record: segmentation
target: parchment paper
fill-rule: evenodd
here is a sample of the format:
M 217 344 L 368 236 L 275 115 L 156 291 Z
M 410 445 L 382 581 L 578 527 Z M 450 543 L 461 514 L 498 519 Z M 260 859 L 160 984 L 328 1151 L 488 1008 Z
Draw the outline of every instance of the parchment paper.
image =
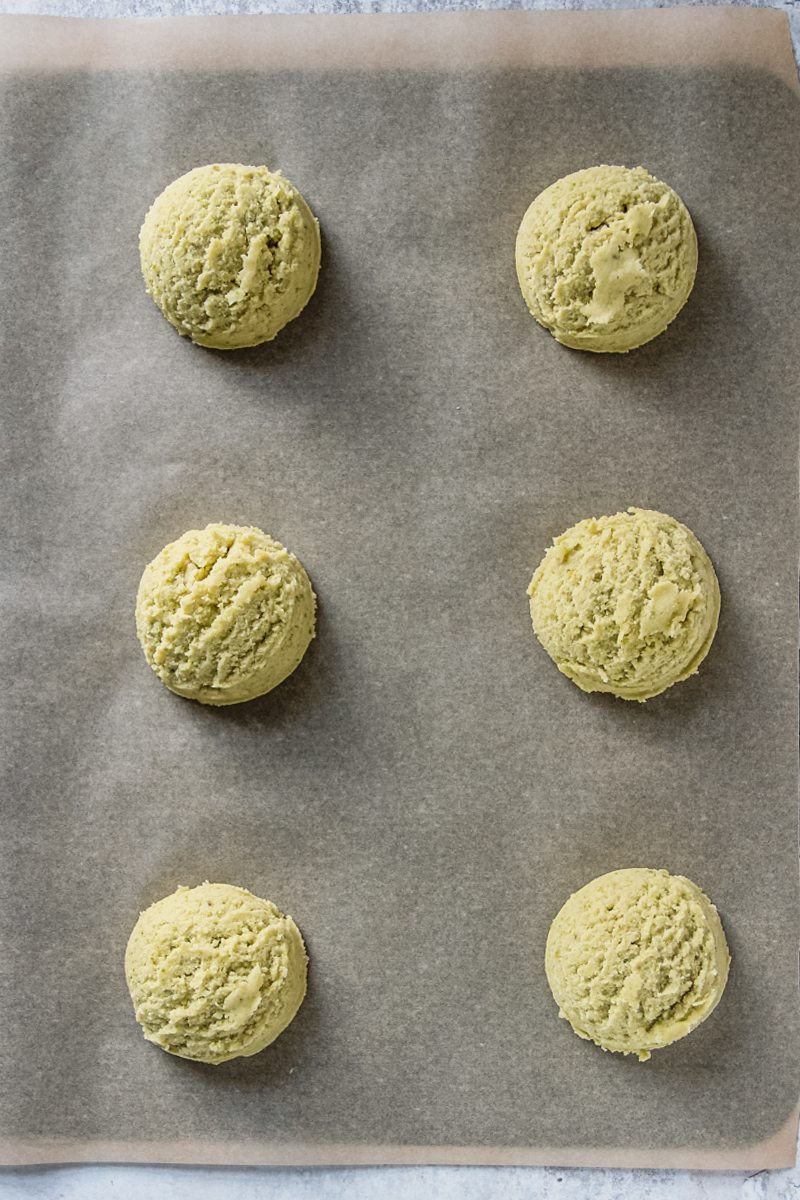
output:
M 0 19 L 3 399 L 2 743 L 6 768 L 0 849 L 0 1124 L 5 1162 L 107 1159 L 210 1162 L 512 1162 L 765 1167 L 791 1162 L 798 1090 L 796 781 L 797 383 L 798 103 L 785 18 L 770 12 L 715 9 L 660 12 L 224 19 L 106 23 Z M 689 524 L 712 555 L 724 591 L 720 634 L 700 675 L 644 706 L 583 695 L 556 671 L 532 637 L 524 589 L 550 538 L 578 519 L 632 505 L 655 506 Z M 697 222 L 702 258 L 693 298 L 668 333 L 630 356 L 595 356 L 563 350 L 528 317 L 513 271 L 515 229 L 531 197 L 561 174 L 598 162 L 642 163 L 679 190 Z M 557 1016 L 541 967 L 548 924 L 570 892 L 599 873 L 627 865 L 663 866 L 697 880 L 720 907 L 734 959 L 722 1005 L 700 1031 L 643 1065 L 582 1043 Z M 137 229 L 156 192 L 191 166 L 220 159 L 282 167 L 320 217 L 325 251 L 319 288 L 307 311 L 270 346 L 230 355 L 199 350 L 170 330 L 144 292 L 137 260 Z M 146 1044 L 134 1022 L 121 968 L 125 941 L 140 909 L 181 884 L 210 879 L 240 883 L 292 912 L 309 942 L 311 991 L 294 1024 L 267 1053 L 214 1069 L 179 1061 Z M 319 636 L 294 677 L 261 701 L 217 712 L 169 695 L 146 666 L 134 636 L 133 601 L 141 568 L 167 541 L 210 520 L 256 523 L 287 543 L 305 562 L 320 597 Z

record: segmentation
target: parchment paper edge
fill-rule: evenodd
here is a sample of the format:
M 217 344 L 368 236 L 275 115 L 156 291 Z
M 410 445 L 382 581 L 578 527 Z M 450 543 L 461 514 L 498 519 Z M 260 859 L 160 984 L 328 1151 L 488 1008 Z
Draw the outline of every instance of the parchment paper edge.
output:
M 456 69 L 539 64 L 550 67 L 677 66 L 688 68 L 712 64 L 739 64 L 773 74 L 800 96 L 800 84 L 793 55 L 787 14 L 771 9 L 699 6 L 690 8 L 574 11 L 452 11 L 419 13 L 321 14 L 110 19 L 0 15 L 0 70 L 215 69 L 374 68 Z
M 586 1147 L 499 1147 L 398 1145 L 374 1146 L 346 1143 L 273 1145 L 252 1143 L 102 1141 L 80 1146 L 73 1142 L 41 1139 L 0 1139 L 0 1161 L 8 1166 L 96 1163 L 153 1163 L 182 1165 L 295 1166 L 470 1165 L 683 1169 L 725 1171 L 789 1168 L 794 1166 L 800 1102 L 774 1135 L 753 1145 L 710 1150 L 700 1147 L 645 1149 Z

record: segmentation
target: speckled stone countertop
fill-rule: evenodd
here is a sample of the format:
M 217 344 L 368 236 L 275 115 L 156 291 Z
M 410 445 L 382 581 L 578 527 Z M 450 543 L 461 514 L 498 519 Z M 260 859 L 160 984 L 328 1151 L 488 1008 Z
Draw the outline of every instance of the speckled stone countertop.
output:
M 321 1169 L 100 1166 L 0 1169 L 0 1200 L 202 1200 L 263 1200 L 266 1196 L 287 1200 L 785 1200 L 800 1195 L 800 1169 L 757 1173 L 721 1172 L 603 1170 L 548 1168 L 468 1168 L 450 1167 Z M 102 17 L 199 15 L 317 12 L 368 12 L 449 9 L 581 9 L 670 6 L 673 0 L 381 0 L 0 0 L 0 13 Z M 800 0 L 753 0 L 752 7 L 775 7 L 788 13 L 796 58 L 800 61 Z

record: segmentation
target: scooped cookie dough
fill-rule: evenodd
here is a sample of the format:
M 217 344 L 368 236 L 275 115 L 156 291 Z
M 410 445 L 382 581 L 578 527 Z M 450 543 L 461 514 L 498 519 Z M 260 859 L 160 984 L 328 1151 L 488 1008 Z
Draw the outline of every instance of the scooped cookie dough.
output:
M 692 290 L 697 266 L 697 240 L 691 218 L 679 195 L 644 169 L 602 165 L 575 172 L 555 182 L 534 199 L 523 217 L 516 240 L 516 268 L 521 289 L 531 314 L 565 346 L 596 352 L 624 352 L 639 347 L 661 333 L 678 314 Z
M 306 993 L 307 958 L 302 937 L 291 916 L 283 916 L 271 902 L 258 898 L 245 889 L 231 885 L 206 883 L 195 888 L 179 887 L 175 893 L 153 904 L 140 915 L 128 942 L 125 958 L 125 974 L 136 1016 L 147 1040 L 180 1057 L 213 1064 L 257 1053 L 271 1043 L 293 1020 Z
M 626 512 L 582 521 L 556 538 L 533 575 L 528 591 L 533 628 L 540 642 L 561 671 L 585 692 L 606 691 L 627 700 L 645 701 L 696 672 L 710 649 L 718 624 L 720 595 L 717 578 L 707 553 L 691 531 L 671 517 L 655 511 L 632 508 Z
M 169 185 L 153 202 L 140 231 L 140 259 L 147 290 L 171 325 L 198 345 L 220 349 L 244 348 L 271 340 L 290 321 L 299 315 L 315 290 L 321 257 L 319 225 L 301 194 L 286 178 L 265 168 L 235 164 L 215 164 L 195 168 Z
M 721 998 L 727 980 L 730 958 L 724 933 L 716 908 L 696 885 L 683 876 L 673 876 L 664 870 L 638 868 L 613 871 L 593 880 L 570 897 L 553 921 L 547 941 L 545 963 L 547 978 L 562 1017 L 569 1021 L 575 1033 L 605 1049 L 648 1059 L 651 1052 L 684 1037 L 709 1016 Z
M 315 632 L 315 595 L 303 566 L 285 547 L 257 528 L 210 523 L 204 530 L 191 530 L 167 546 L 146 567 L 140 581 L 136 605 L 136 632 L 150 666 L 173 693 L 211 705 L 226 705 L 250 700 L 273 689 L 297 668 Z

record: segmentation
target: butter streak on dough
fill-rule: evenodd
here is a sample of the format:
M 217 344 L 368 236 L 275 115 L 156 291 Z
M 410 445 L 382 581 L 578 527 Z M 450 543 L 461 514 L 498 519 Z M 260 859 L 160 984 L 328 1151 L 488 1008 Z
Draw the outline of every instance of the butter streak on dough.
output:
M 307 958 L 302 937 L 292 918 L 281 914 L 275 905 L 233 885 L 207 883 L 194 888 L 181 887 L 140 914 L 125 951 L 125 974 L 137 1018 L 147 1040 L 180 1057 L 213 1064 L 255 1054 L 267 1046 L 288 1026 L 300 1007 L 306 991 Z
M 260 167 L 231 164 L 213 164 L 193 169 L 169 185 L 153 202 L 140 231 L 141 266 L 147 290 L 170 323 L 197 344 L 218 349 L 246 348 L 273 339 L 286 324 L 299 315 L 315 290 L 321 257 L 319 226 L 301 193 L 279 173 Z
M 516 267 L 521 290 L 531 313 L 562 345 L 597 352 L 625 352 L 644 344 L 663 331 L 683 307 L 693 287 L 697 265 L 697 240 L 691 218 L 679 195 L 644 169 L 603 165 L 572 173 L 549 186 L 531 203 L 522 220 L 516 241 Z
M 644 701 L 696 672 L 709 651 L 717 628 L 720 606 L 719 585 L 710 559 L 693 533 L 669 515 L 631 507 L 627 512 L 581 521 L 556 538 L 534 574 L 528 590 L 533 629 L 559 670 L 586 692 L 610 692 L 623 699 Z
M 720 1000 L 727 981 L 730 959 L 726 938 L 715 906 L 691 880 L 660 870 L 635 868 L 613 871 L 592 881 L 571 896 L 551 924 L 545 955 L 546 974 L 561 1017 L 567 1019 L 576 1033 L 606 1050 L 636 1055 L 644 1062 L 651 1053 L 687 1035 L 709 1016 Z
M 315 632 L 315 596 L 302 563 L 282 545 L 255 527 L 210 524 L 204 530 L 191 530 L 165 547 L 144 570 L 139 587 L 136 608 L 136 630 L 147 660 L 162 682 L 174 693 L 212 705 L 225 705 L 249 700 L 272 690 L 297 668 Z

